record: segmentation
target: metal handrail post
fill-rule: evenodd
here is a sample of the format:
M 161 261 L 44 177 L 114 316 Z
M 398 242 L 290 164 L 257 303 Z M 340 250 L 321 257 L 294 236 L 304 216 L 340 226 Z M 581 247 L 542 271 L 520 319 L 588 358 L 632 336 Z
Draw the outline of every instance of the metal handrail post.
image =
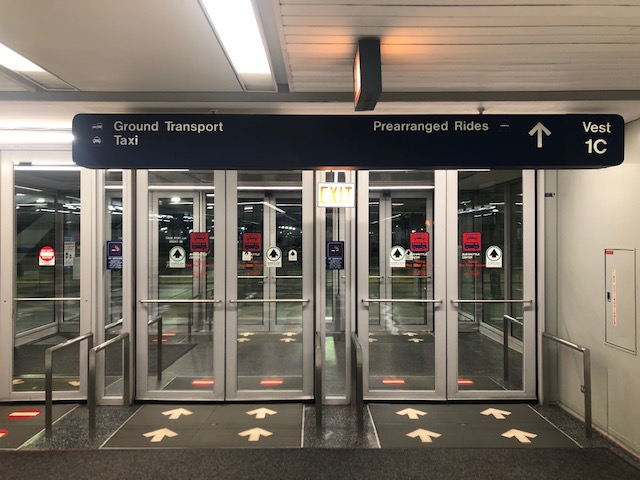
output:
M 90 350 L 89 351 L 89 356 L 88 360 L 89 368 L 89 374 L 88 385 L 87 400 L 89 415 L 89 436 L 92 440 L 95 436 L 95 421 L 96 399 L 97 395 L 96 386 L 96 353 L 95 348 Z
M 585 422 L 586 434 L 589 439 L 592 435 L 592 415 L 591 382 L 591 373 L 590 350 L 586 347 L 583 353 L 583 367 L 584 377 L 583 381 L 584 385 L 585 417 Z
M 96 406 L 98 393 L 95 388 L 96 382 L 96 354 L 101 351 L 114 344 L 123 341 L 123 360 L 122 364 L 123 372 L 123 405 L 127 406 L 131 404 L 130 391 L 129 382 L 130 384 L 130 365 L 129 332 L 124 332 L 111 339 L 93 348 L 89 352 L 89 388 L 91 389 L 88 393 L 89 423 L 89 435 L 91 439 L 95 438 L 96 422 Z
M 584 395 L 585 423 L 585 429 L 587 438 L 591 438 L 592 434 L 592 412 L 591 389 L 591 371 L 590 352 L 589 348 L 584 347 L 543 331 L 542 337 L 553 341 L 559 344 L 580 352 L 583 354 L 583 383 L 581 387 L 581 390 Z M 545 377 L 548 375 L 548 371 L 544 371 Z M 549 393 L 545 392 L 545 396 Z
M 323 403 L 322 380 L 322 361 L 323 351 L 320 333 L 316 332 L 315 337 L 316 342 L 315 349 L 315 369 L 314 390 L 315 404 L 316 426 L 316 435 L 317 437 L 321 436 L 323 420 Z
M 503 377 L 505 382 L 508 382 L 509 378 L 509 342 L 510 327 L 513 322 L 524 327 L 524 323 L 515 318 L 505 314 L 503 317 Z
M 58 350 L 65 348 L 73 344 L 78 343 L 84 340 L 88 340 L 88 348 L 90 351 L 93 347 L 93 333 L 89 331 L 89 333 L 73 338 L 62 343 L 46 349 L 45 352 L 45 438 L 52 438 L 53 394 L 53 353 Z M 88 390 L 86 395 L 89 395 L 90 390 Z
M 364 432 L 364 419 L 363 380 L 363 356 L 362 349 L 357 334 L 353 333 L 351 334 L 352 346 L 352 368 L 354 380 L 354 389 L 355 395 L 351 402 L 355 402 L 358 429 L 358 433 L 361 437 Z
M 147 322 L 149 327 L 155 323 L 159 324 L 157 325 L 156 341 L 157 346 L 156 355 L 156 375 L 157 383 L 160 383 L 162 380 L 162 363 L 163 355 L 162 351 L 163 349 L 162 345 L 163 333 L 163 322 L 162 315 L 157 315 Z
M 511 317 L 504 315 L 503 318 L 503 379 L 505 383 L 506 388 L 506 382 L 510 381 L 509 380 L 509 347 L 508 343 L 509 337 L 509 330 Z

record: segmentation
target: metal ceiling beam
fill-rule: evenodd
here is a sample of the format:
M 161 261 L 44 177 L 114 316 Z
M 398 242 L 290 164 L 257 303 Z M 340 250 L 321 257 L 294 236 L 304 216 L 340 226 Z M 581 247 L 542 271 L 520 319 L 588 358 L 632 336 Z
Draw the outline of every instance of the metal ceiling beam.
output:
M 143 103 L 185 103 L 189 102 L 216 103 L 234 102 L 261 103 L 316 103 L 353 102 L 353 92 L 312 92 L 308 93 L 296 92 L 244 92 L 232 93 L 210 92 L 65 92 L 38 91 L 34 92 L 0 92 L 0 102 L 120 102 Z M 577 101 L 640 101 L 640 90 L 599 91 L 592 90 L 588 91 L 538 91 L 472 92 L 383 92 L 378 103 L 387 102 L 480 102 L 484 101 L 505 102 Z

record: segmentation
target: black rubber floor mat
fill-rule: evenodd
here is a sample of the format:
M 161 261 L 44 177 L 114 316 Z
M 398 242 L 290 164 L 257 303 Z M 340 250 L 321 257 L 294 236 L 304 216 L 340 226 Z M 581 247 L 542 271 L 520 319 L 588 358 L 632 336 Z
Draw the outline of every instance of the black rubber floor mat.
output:
M 298 448 L 302 446 L 302 424 L 303 407 L 299 404 L 262 404 L 186 405 L 172 404 L 168 405 L 143 405 L 101 448 L 207 448 L 230 447 L 267 447 Z
M 410 405 L 370 404 L 369 406 L 382 448 L 432 447 L 455 448 L 577 448 L 577 444 L 525 404 L 496 405 L 482 404 L 418 404 Z

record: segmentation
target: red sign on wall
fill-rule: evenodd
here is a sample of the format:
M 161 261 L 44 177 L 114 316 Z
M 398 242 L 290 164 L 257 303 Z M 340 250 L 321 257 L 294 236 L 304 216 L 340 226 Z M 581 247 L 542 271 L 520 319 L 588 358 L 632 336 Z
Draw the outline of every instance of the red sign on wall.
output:
M 210 247 L 210 241 L 208 232 L 191 232 L 190 235 L 190 252 L 208 252 Z
M 430 248 L 429 241 L 430 241 L 428 232 L 412 232 L 410 235 L 410 250 L 414 253 L 423 253 L 428 252 Z
M 462 252 L 481 252 L 482 248 L 481 233 L 479 232 L 464 232 L 462 236 Z
M 256 253 L 262 251 L 262 233 L 243 233 L 243 251 L 248 252 L 252 252 Z

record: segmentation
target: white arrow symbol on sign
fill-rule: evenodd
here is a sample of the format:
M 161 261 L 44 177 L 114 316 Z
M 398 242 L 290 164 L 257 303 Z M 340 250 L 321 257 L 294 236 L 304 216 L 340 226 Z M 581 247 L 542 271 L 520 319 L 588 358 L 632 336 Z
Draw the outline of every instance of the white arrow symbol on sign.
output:
M 293 332 L 283 332 L 282 335 L 285 336 L 289 337 L 296 336 L 297 334 Z
M 492 415 L 497 419 L 506 419 L 505 415 L 507 416 L 511 414 L 511 412 L 501 410 L 493 408 L 489 408 L 481 412 L 480 413 L 486 416 L 488 416 Z
M 515 437 L 521 443 L 532 443 L 529 439 L 535 438 L 538 436 L 535 434 L 515 429 L 512 429 L 500 435 L 507 438 L 511 438 Z
M 163 415 L 168 416 L 168 419 L 173 420 L 177 419 L 181 416 L 184 415 L 186 416 L 194 414 L 190 411 L 183 408 L 179 408 L 171 410 L 163 412 L 162 413 Z
M 543 133 L 547 136 L 551 135 L 551 132 L 539 121 L 529 132 L 530 137 L 537 134 L 537 148 L 543 148 Z
M 160 442 L 166 437 L 174 437 L 178 435 L 178 434 L 174 432 L 167 428 L 163 428 L 152 432 L 145 433 L 144 436 L 148 438 L 151 437 L 151 442 Z
M 258 419 L 262 419 L 266 418 L 266 415 L 273 415 L 277 414 L 277 412 L 264 407 L 262 408 L 257 409 L 247 412 L 246 413 L 246 414 L 251 415 L 255 415 L 257 420 Z
M 402 415 L 400 416 L 406 415 L 409 419 L 413 420 L 417 419 L 421 416 L 427 415 L 427 413 L 416 409 L 410 408 L 406 408 L 406 409 L 396 412 L 397 415 Z
M 242 332 L 244 333 L 240 333 L 239 335 L 245 337 L 249 336 L 253 336 L 255 334 L 252 332 Z
M 418 335 L 417 333 L 413 332 L 405 332 L 402 334 L 406 336 L 410 336 L 412 337 Z
M 425 340 L 423 339 L 411 338 L 407 340 L 407 341 L 415 343 L 423 342 Z
M 432 438 L 440 438 L 441 434 L 422 429 L 418 429 L 405 435 L 412 438 L 419 437 L 422 443 L 432 443 Z
M 285 343 L 295 342 L 296 340 L 292 338 L 284 338 L 279 340 L 282 342 L 287 342 Z
M 250 339 L 248 338 L 239 338 L 237 341 L 240 343 L 242 343 L 250 341 Z
M 244 431 L 245 432 L 238 433 L 239 436 L 248 437 L 248 441 L 252 442 L 259 441 L 261 436 L 267 437 L 272 435 L 272 432 L 267 431 L 263 429 L 257 427 L 252 429 Z

